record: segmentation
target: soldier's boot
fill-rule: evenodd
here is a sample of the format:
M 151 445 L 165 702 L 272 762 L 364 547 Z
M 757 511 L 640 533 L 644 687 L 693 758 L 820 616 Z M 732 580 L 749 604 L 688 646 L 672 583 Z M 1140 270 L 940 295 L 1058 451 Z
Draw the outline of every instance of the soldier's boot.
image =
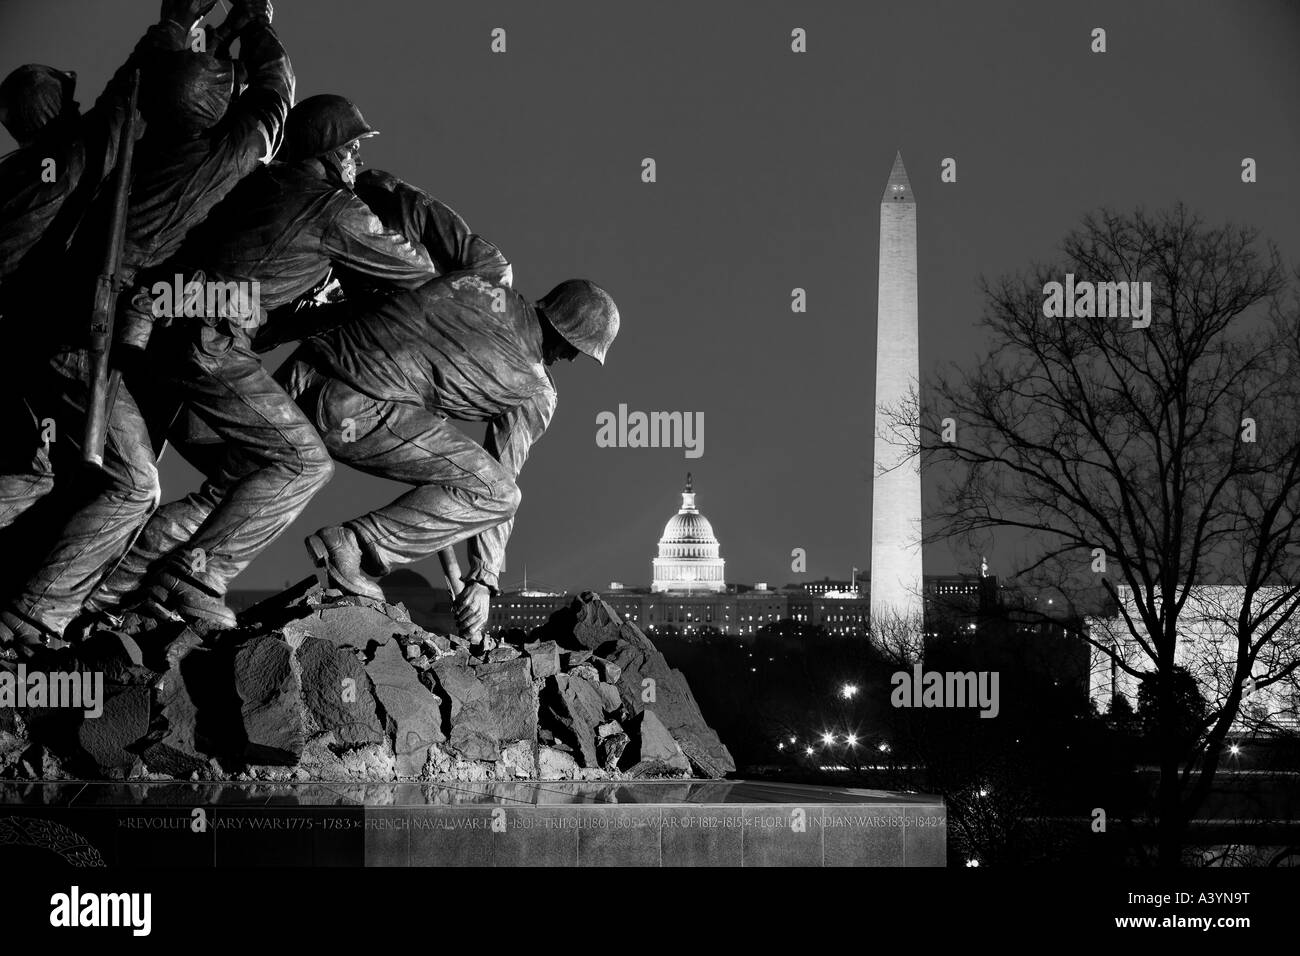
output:
M 146 590 L 148 600 L 140 609 L 147 612 L 151 601 L 163 609 L 174 612 L 187 622 L 210 630 L 229 629 L 237 626 L 236 615 L 222 598 L 170 571 L 159 571 L 151 579 Z
M 326 585 L 353 594 L 381 601 L 386 600 L 383 591 L 361 568 L 363 554 L 354 532 L 349 528 L 341 526 L 330 526 L 322 529 L 306 538 L 305 545 L 315 564 L 326 572 Z
M 111 610 L 96 606 L 88 601 L 80 614 L 69 623 L 63 634 L 73 643 L 79 644 L 85 641 L 97 630 L 114 630 L 123 624 L 122 610 L 118 608 Z
M 45 650 L 60 650 L 69 646 L 56 634 L 41 625 L 37 621 L 11 610 L 0 611 L 0 660 L 19 661 L 30 660 Z

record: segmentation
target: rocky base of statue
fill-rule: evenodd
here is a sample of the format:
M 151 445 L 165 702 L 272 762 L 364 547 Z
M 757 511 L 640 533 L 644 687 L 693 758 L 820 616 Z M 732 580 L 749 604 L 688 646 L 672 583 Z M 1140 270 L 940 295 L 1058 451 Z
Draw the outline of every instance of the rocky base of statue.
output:
M 421 630 L 401 607 L 325 591 L 306 583 L 241 615 L 240 628 L 201 637 L 178 621 L 160 624 L 130 615 L 114 628 L 97 628 L 76 648 L 25 665 L 52 680 L 73 672 L 103 681 L 100 715 L 26 699 L 27 706 L 0 706 L 0 779 L 161 779 L 290 781 L 493 780 L 610 780 L 652 777 L 721 777 L 735 768 L 727 749 L 705 723 L 681 672 L 671 669 L 650 641 L 593 592 L 585 592 L 518 644 L 502 643 L 483 654 L 460 639 Z

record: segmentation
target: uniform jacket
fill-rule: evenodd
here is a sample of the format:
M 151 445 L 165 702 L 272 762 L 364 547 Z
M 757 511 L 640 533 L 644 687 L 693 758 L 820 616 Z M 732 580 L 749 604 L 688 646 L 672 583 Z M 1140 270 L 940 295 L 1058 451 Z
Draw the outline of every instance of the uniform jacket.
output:
M 0 288 L 22 269 L 30 276 L 59 262 L 92 200 L 116 165 L 121 133 L 127 119 L 131 74 L 151 51 L 180 51 L 188 38 L 184 26 L 166 19 L 150 28 L 125 63 L 118 69 L 92 108 L 79 116 L 58 117 L 45 128 L 36 142 L 0 158 Z M 46 160 L 53 160 L 54 182 L 45 182 Z
M 386 228 L 354 192 L 326 181 L 301 164 L 274 163 L 248 177 L 188 239 L 175 261 L 186 269 L 202 269 L 210 281 L 258 281 L 261 307 L 268 311 L 289 303 L 324 281 L 333 264 L 346 267 L 391 286 L 410 288 L 426 282 L 436 271 L 425 248 Z
M 478 273 L 489 281 L 509 286 L 513 283 L 510 263 L 497 247 L 482 237 L 471 232 L 465 220 L 448 206 L 422 190 L 382 170 L 365 170 L 357 178 L 356 193 L 388 228 L 424 245 L 440 275 L 469 270 Z
M 532 306 L 512 289 L 488 282 L 476 274 L 463 273 L 436 279 L 415 290 L 376 300 L 368 306 L 332 306 L 354 310 L 348 320 L 308 342 L 303 351 L 319 370 L 376 399 L 420 405 L 460 420 L 488 421 L 484 448 L 517 478 L 533 444 L 542 436 L 554 413 L 558 397 L 554 383 L 543 362 L 541 325 Z M 481 582 L 495 590 L 513 523 L 511 519 L 469 541 L 470 568 L 465 580 Z

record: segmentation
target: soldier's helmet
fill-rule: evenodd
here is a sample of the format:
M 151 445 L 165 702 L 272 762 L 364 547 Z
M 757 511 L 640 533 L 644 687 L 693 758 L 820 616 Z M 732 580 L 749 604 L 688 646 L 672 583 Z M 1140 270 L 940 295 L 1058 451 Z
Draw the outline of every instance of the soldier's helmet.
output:
M 27 64 L 14 69 L 0 84 L 0 121 L 16 141 L 25 142 L 32 140 L 51 121 L 72 105 L 76 74 L 69 71 L 63 71 L 39 64 Z
M 210 129 L 220 121 L 228 109 L 235 91 L 236 75 L 234 63 L 211 54 L 186 51 L 174 51 L 156 56 L 146 71 L 142 85 L 140 104 L 141 113 L 151 127 L 196 134 Z
M 378 131 L 372 128 L 364 119 L 359 109 L 345 97 L 332 94 L 319 94 L 299 102 L 290 112 L 286 123 L 285 136 L 285 159 L 292 161 L 302 160 L 328 153 L 354 140 L 378 135 Z
M 537 303 L 558 333 L 574 347 L 604 364 L 605 357 L 619 330 L 620 316 L 612 297 L 604 290 L 588 280 L 570 279 L 559 284 Z

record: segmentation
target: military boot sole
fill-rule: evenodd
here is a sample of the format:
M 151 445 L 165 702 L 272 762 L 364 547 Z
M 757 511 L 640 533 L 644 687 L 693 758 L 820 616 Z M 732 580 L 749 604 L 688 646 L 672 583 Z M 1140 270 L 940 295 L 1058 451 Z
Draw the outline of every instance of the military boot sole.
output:
M 43 652 L 62 650 L 70 646 L 67 642 L 34 626 L 24 618 L 12 612 L 0 612 L 0 659 L 8 661 L 29 661 Z
M 371 581 L 341 574 L 331 560 L 329 547 L 319 535 L 314 532 L 305 539 L 304 544 L 316 567 L 325 571 L 325 579 L 322 583 L 327 589 L 332 587 L 347 593 L 380 601 L 386 600 L 383 590 Z
M 163 582 L 158 582 L 147 588 L 147 599 L 167 610 L 175 613 L 187 621 L 203 624 L 212 629 L 229 629 L 237 626 L 236 616 L 232 610 L 219 604 L 215 606 L 203 604 L 194 604 L 187 601 L 185 593 Z

